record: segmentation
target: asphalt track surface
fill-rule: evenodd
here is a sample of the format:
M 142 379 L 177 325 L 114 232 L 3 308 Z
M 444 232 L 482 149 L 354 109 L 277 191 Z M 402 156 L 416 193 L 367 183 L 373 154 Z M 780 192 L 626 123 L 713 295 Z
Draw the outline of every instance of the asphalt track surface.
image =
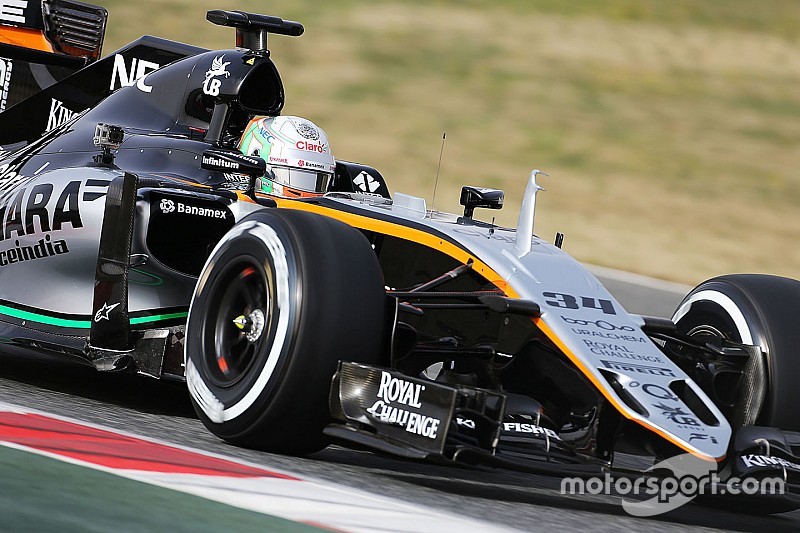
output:
M 207 451 L 374 493 L 419 505 L 526 531 L 560 528 L 568 531 L 581 529 L 595 531 L 683 531 L 689 528 L 696 529 L 744 531 L 800 531 L 800 511 L 768 517 L 758 517 L 718 510 L 692 504 L 653 518 L 635 518 L 624 512 L 617 496 L 574 496 L 560 494 L 560 479 L 489 468 L 457 468 L 409 462 L 334 446 L 308 457 L 289 457 L 236 448 L 221 442 L 206 431 L 195 417 L 184 386 L 160 382 L 137 376 L 100 374 L 92 369 L 49 362 L 0 357 L 0 400 L 14 404 Z M 658 284 L 643 285 L 640 278 L 597 271 L 612 292 L 631 312 L 665 316 L 680 299 L 681 287 Z

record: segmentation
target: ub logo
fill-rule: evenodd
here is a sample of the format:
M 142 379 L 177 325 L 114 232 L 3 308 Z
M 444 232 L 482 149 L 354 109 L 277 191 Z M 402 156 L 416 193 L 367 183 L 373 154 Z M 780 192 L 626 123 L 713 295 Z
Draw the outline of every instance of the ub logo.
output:
M 223 75 L 227 79 L 231 74 L 225 69 L 231 62 L 223 62 L 224 58 L 224 54 L 213 59 L 211 68 L 205 73 L 205 80 L 203 84 L 203 92 L 208 95 L 213 96 L 218 96 L 220 91 L 222 81 L 216 78 Z

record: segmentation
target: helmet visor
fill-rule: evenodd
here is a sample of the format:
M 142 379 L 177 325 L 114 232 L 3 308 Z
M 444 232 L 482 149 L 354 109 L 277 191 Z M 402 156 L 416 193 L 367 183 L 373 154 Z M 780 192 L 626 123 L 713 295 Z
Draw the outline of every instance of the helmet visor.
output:
M 318 171 L 276 166 L 271 166 L 270 170 L 273 176 L 272 179 L 280 184 L 297 189 L 310 192 L 322 193 L 327 192 L 333 178 L 333 174 Z

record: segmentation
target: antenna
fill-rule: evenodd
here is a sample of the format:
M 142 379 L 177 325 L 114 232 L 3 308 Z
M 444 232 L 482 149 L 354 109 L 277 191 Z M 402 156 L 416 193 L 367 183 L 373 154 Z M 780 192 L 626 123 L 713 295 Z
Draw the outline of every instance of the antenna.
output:
M 431 214 L 435 209 L 435 202 L 436 192 L 438 185 L 438 180 L 440 171 L 443 152 L 446 136 L 446 132 L 443 132 L 442 141 L 436 175 L 431 208 Z

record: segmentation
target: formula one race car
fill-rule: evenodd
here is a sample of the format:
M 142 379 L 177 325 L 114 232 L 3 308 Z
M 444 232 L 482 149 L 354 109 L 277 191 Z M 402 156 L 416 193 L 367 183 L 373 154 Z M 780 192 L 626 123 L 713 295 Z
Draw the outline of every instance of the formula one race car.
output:
M 0 329 L 4 352 L 44 354 L 82 362 L 103 371 L 133 371 L 158 378 L 185 380 L 199 417 L 213 434 L 238 445 L 285 453 L 313 453 L 333 440 L 407 458 L 493 464 L 537 472 L 563 472 L 570 465 L 615 468 L 615 452 L 667 458 L 684 452 L 724 467 L 731 476 L 780 476 L 791 484 L 800 474 L 800 388 L 793 382 L 800 373 L 800 281 L 763 275 L 722 276 L 701 284 L 686 297 L 671 320 L 629 314 L 590 272 L 555 245 L 532 235 L 538 170 L 528 181 L 516 230 L 474 220 L 473 210 L 502 208 L 502 191 L 464 186 L 461 216 L 427 210 L 424 198 L 390 193 L 381 174 L 369 166 L 337 160 L 328 168 L 313 162 L 326 148 L 319 132 L 301 121 L 291 121 L 300 136 L 292 149 L 305 155 L 321 195 L 279 194 L 269 185 L 287 161 L 240 147 L 250 128 L 271 135 L 258 117 L 278 117 L 284 104 L 283 84 L 267 48 L 268 34 L 301 35 L 300 23 L 238 11 L 208 11 L 208 21 L 236 29 L 236 49 L 213 51 L 146 36 L 100 60 L 106 11 L 71 0 L 47 0 L 2 13 L 0 146 Z M 771 511 L 794 507 L 785 500 Z M 305 160 L 295 156 L 295 171 Z

